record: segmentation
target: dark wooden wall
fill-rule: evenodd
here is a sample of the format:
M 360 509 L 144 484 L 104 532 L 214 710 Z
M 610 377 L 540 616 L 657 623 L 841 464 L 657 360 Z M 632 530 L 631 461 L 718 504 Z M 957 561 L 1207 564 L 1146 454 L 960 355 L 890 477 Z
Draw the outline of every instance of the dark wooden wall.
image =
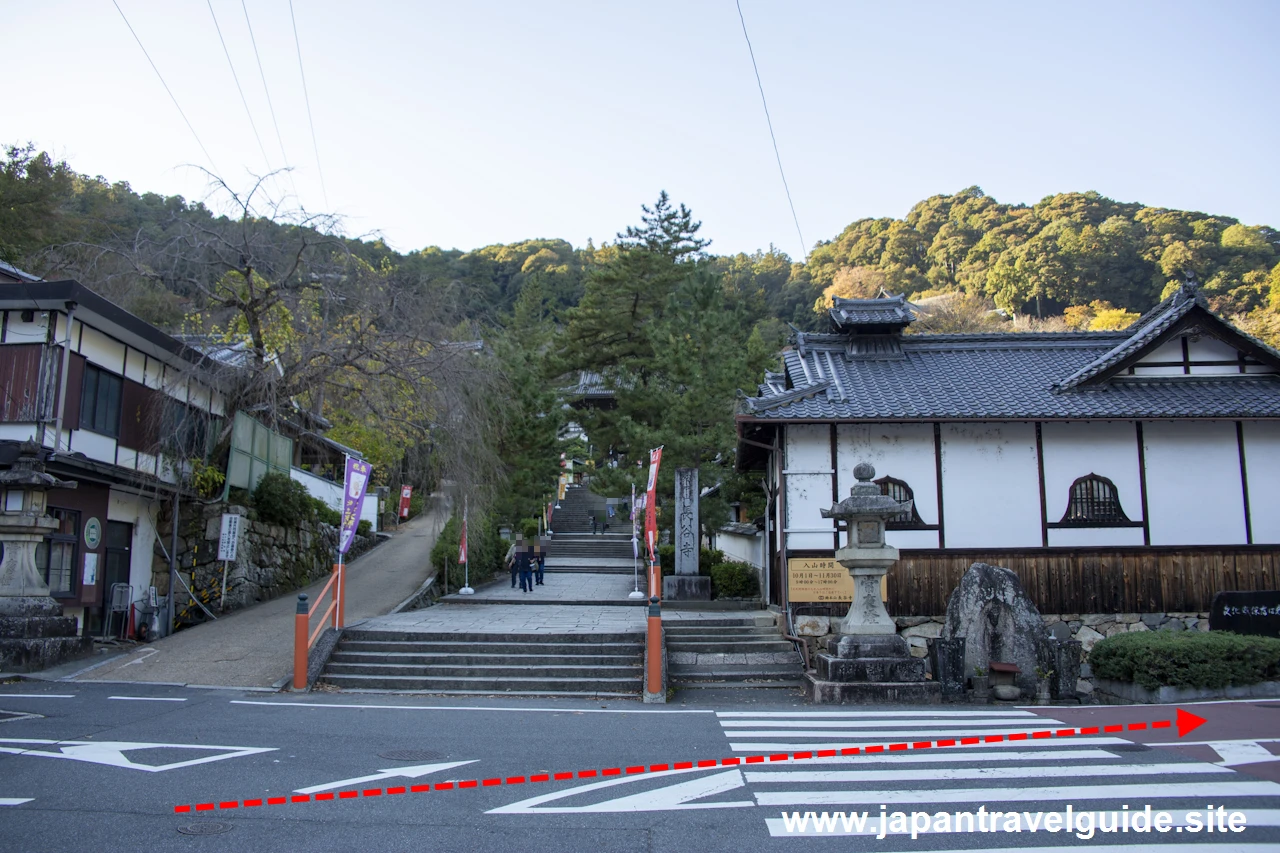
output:
M 945 614 L 948 597 L 969 565 L 978 561 L 1014 570 L 1037 608 L 1044 614 L 1180 612 L 1208 611 L 1214 594 L 1220 590 L 1280 590 L 1280 548 L 1255 547 L 1178 548 L 1044 549 L 1033 552 L 960 550 L 944 551 L 901 551 L 901 558 L 888 575 L 888 611 L 895 616 L 935 616 Z

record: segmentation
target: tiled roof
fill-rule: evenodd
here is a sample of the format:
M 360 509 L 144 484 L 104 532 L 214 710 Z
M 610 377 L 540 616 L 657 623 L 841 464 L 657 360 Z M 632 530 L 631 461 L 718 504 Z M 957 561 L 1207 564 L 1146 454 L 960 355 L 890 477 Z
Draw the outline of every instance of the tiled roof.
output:
M 760 387 L 761 396 L 742 400 L 741 415 L 758 420 L 883 420 L 1139 418 L 1243 418 L 1280 417 L 1280 377 L 1274 374 L 1165 376 L 1104 376 L 1109 368 L 1136 356 L 1203 301 L 1196 293 L 1181 292 L 1152 310 L 1130 329 L 1114 332 L 953 335 L 909 335 L 900 337 L 901 355 L 894 359 L 862 355 L 848 345 L 850 335 L 804 334 L 783 356 L 789 391 L 770 380 Z M 1231 333 L 1280 361 L 1280 354 L 1236 330 L 1206 310 L 1196 321 L 1221 324 Z
M 905 326 L 914 320 L 914 315 L 904 296 L 900 295 L 892 297 L 871 299 L 847 299 L 835 297 L 829 313 L 834 324 L 838 327 L 845 327 L 861 325 L 873 325 Z

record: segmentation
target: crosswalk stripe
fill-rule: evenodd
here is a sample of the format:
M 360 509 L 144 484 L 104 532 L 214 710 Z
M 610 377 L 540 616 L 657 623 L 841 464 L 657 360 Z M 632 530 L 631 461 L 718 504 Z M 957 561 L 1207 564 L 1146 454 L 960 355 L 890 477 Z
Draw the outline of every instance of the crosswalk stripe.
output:
M 721 721 L 721 726 L 731 733 L 736 733 L 736 729 L 754 727 L 767 727 L 774 729 L 830 728 L 835 729 L 884 728 L 886 720 L 852 720 L 851 721 L 835 720 L 745 720 Z M 961 724 L 951 723 L 950 725 L 962 725 L 968 729 L 1006 727 L 1024 729 L 1030 725 L 1062 727 L 1066 724 L 1056 720 L 1036 717 L 1034 722 L 1025 718 L 1011 719 L 965 721 Z M 892 720 L 895 730 L 908 731 L 908 727 L 918 727 L 922 729 L 938 726 L 939 720 Z
M 779 741 L 775 742 L 762 742 L 752 741 L 730 742 L 730 748 L 736 752 L 787 752 L 812 751 L 889 743 L 888 739 L 869 740 L 864 737 L 847 737 L 842 740 L 819 743 Z M 1131 742 L 1120 738 L 1089 736 L 1086 741 L 1092 745 L 1131 745 Z M 1005 741 L 998 743 L 982 743 L 983 748 L 1009 748 L 1026 747 L 1027 741 Z M 956 760 L 960 760 L 959 747 L 949 747 L 944 749 L 948 754 L 956 755 Z M 1051 740 L 1044 741 L 1047 748 L 1055 743 Z M 916 740 L 919 736 L 899 739 L 900 740 Z M 789 736 L 789 732 L 778 732 L 779 736 Z
M 746 781 L 773 784 L 805 782 L 824 783 L 851 782 L 925 781 L 926 774 L 928 781 L 1032 778 L 1044 777 L 1044 766 L 1023 767 L 931 768 L 924 775 L 920 769 L 892 770 L 812 771 L 744 771 Z M 1069 770 L 1091 776 L 1143 776 L 1161 774 L 1179 775 L 1188 774 L 1223 774 L 1229 772 L 1219 766 L 1196 763 L 1177 763 L 1173 764 L 1145 764 L 1071 765 Z
M 855 826 L 846 831 L 840 822 L 834 823 L 834 831 L 823 831 L 812 826 L 812 817 L 803 831 L 788 831 L 782 818 L 766 818 L 766 824 L 772 837 L 824 837 L 857 835 L 870 836 L 880 835 L 881 821 L 878 814 L 869 814 L 860 832 Z M 1058 848 L 1078 853 L 1085 848 L 1089 851 L 1127 851 L 1148 849 L 1162 851 L 1205 849 L 1214 853 L 1222 853 L 1222 844 L 1234 841 L 1235 834 L 1227 831 L 1220 842 L 1207 844 L 1149 845 L 1139 843 L 1121 846 L 1097 846 Z M 1238 810 L 1245 813 L 1247 818 L 1246 827 L 1280 827 L 1280 810 L 1243 808 Z M 1170 810 L 1172 831 L 1189 825 L 1186 810 Z M 1233 845 L 1235 850 L 1274 849 L 1274 845 Z M 954 829 L 949 832 L 924 831 L 919 834 L 937 835 L 970 834 L 966 831 Z M 1162 837 L 1163 833 L 1130 833 L 1124 834 L 1136 840 L 1145 837 Z M 1056 813 L 1062 827 L 1066 826 L 1066 812 L 1046 812 L 1045 819 Z M 1056 848 L 1036 848 L 1018 847 L 1020 851 L 1045 853 Z M 1038 834 L 1060 835 L 1041 829 Z M 888 838 L 909 833 L 887 833 Z M 1203 827 L 1203 811 L 1197 816 Z M 1018 836 L 1024 838 L 1035 834 L 1023 833 Z
M 913 717 L 941 719 L 976 717 L 995 717 L 1013 719 L 1039 718 L 1036 714 L 1028 711 L 1006 710 L 958 710 L 941 713 L 934 711 L 913 711 L 832 711 L 776 712 L 753 711 L 749 712 L 716 712 L 718 718 L 792 718 L 796 717 L 811 718 L 871 718 L 875 719 Z
M 975 732 L 970 728 L 946 728 L 931 727 L 915 730 L 892 729 L 888 730 L 800 730 L 728 730 L 724 732 L 728 737 L 749 738 L 758 737 L 819 738 L 838 738 L 920 740 L 924 739 L 955 738 L 970 736 L 987 736 L 986 733 Z M 1020 728 L 1020 732 L 1029 732 L 1061 729 L 1062 725 L 1027 725 Z
M 1046 761 L 1058 763 L 1069 760 L 1119 760 L 1119 755 L 1102 749 L 1083 749 L 1049 748 L 1033 751 L 1016 751 L 1011 749 L 991 752 L 949 748 L 938 752 L 917 751 L 899 754 L 840 756 L 804 759 L 804 766 L 823 765 L 856 765 L 860 767 L 874 767 L 885 765 L 896 767 L 908 767 L 922 764 L 991 762 Z M 933 772 L 922 767 L 920 772 Z
M 926 790 L 908 789 L 886 790 L 843 790 L 760 792 L 755 794 L 758 805 L 864 805 L 870 803 L 892 803 L 899 807 L 905 804 L 934 804 L 975 802 L 992 803 L 1059 800 L 1071 801 L 1139 798 L 1164 800 L 1190 798 L 1201 799 L 1206 795 L 1205 782 L 1159 783 L 1103 785 L 1058 785 L 1036 786 L 1028 783 L 1018 788 L 981 788 Z M 1214 803 L 1219 805 L 1224 798 L 1244 796 L 1274 796 L 1280 793 L 1280 784 L 1261 781 L 1242 782 L 1215 782 L 1211 792 Z

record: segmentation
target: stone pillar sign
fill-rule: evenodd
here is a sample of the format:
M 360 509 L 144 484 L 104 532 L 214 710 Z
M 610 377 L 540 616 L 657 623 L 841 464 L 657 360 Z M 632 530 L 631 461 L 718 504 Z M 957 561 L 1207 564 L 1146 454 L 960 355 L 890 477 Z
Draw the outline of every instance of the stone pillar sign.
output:
M 21 445 L 19 457 L 8 470 L 0 472 L 3 510 L 0 514 L 0 547 L 4 548 L 0 562 L 0 670 L 35 671 L 86 653 L 91 649 L 91 638 L 76 636 L 76 619 L 62 616 L 61 606 L 49 596 L 49 588 L 37 569 L 34 552 L 43 538 L 58 526 L 56 520 L 46 514 L 46 490 L 50 488 L 74 488 L 77 483 L 61 481 L 45 472 L 40 458 L 41 448 L 29 440 Z
M 698 470 L 694 468 L 677 468 L 675 482 L 676 494 L 674 528 L 675 554 L 675 576 L 663 578 L 663 597 L 669 600 L 710 600 L 710 577 L 699 577 L 700 533 L 698 505 L 699 497 Z

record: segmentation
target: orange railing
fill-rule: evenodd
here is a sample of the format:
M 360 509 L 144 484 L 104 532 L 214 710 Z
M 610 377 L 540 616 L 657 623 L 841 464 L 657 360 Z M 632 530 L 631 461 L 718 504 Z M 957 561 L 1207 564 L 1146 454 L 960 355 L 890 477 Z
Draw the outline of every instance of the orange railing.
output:
M 345 574 L 344 567 L 340 564 L 335 564 L 330 578 L 313 603 L 308 604 L 308 595 L 299 593 L 295 618 L 294 639 L 294 667 L 293 688 L 299 690 L 307 688 L 307 671 L 310 651 L 326 627 L 341 628 L 344 623 L 344 604 Z M 312 617 L 318 612 L 325 601 L 328 595 L 328 606 L 312 629 Z

